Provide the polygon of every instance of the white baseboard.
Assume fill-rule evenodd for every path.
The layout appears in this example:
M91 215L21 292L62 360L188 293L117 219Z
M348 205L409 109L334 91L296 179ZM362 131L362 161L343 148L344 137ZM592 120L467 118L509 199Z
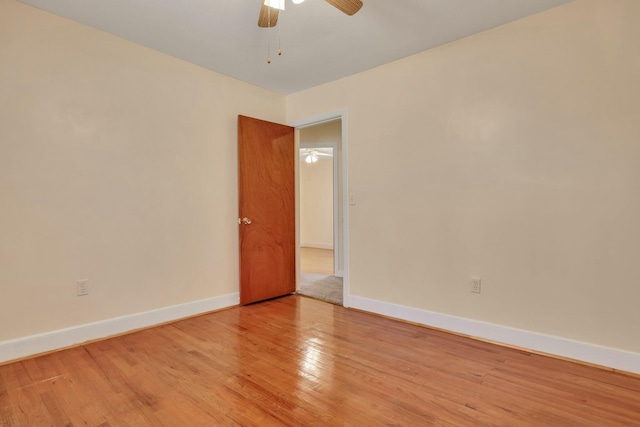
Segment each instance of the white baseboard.
M301 243L300 246L309 248L326 249L333 250L334 248L333 244L306 242L308 243Z
M129 315L63 329L6 341L0 342L0 363L71 346L88 341L104 338L167 322L232 306L239 304L239 292L216 297Z
M489 323L385 302L351 295L344 299L349 307L386 316L479 338L548 354L633 373L640 374L640 354L533 332Z
M343 270L337 270L334 272L334 276L342 278L344 277L344 273Z

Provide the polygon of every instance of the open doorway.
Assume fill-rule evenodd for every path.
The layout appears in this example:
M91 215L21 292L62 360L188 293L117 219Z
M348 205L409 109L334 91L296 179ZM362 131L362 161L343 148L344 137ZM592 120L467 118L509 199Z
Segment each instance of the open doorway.
M343 242L342 233L340 161L341 156L342 120L339 119L300 129L299 138L299 204L299 232L300 278L298 293L344 306L343 289L343 261L342 252Z

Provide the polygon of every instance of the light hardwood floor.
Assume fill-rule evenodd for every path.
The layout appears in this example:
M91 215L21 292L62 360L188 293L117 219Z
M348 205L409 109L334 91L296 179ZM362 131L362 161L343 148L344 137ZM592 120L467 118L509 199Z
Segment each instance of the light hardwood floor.
M0 366L0 425L121 425L297 425L504 425L567 426L640 425L640 378L532 354L355 311L301 296L289 296L257 304L229 309L7 365Z
M334 251L330 249L320 249L318 248L300 247L301 267L301 273L322 274L330 275L334 274Z

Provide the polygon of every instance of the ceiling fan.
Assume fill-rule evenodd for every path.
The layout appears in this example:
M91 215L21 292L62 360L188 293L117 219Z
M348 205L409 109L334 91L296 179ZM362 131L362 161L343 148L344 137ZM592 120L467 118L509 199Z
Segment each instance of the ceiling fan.
M258 26L261 27L267 28L276 26L280 9L277 7L273 7L277 4L284 3L284 0L266 0L262 5L259 16L258 22ZM327 0L325 1L344 13L350 16L358 12L363 5L362 0ZM300 1L293 1L299 4Z
M318 149L314 149L300 148L300 155L302 160L307 163L314 163L318 161L322 157L329 157L329 158L333 157L333 154L317 150Z

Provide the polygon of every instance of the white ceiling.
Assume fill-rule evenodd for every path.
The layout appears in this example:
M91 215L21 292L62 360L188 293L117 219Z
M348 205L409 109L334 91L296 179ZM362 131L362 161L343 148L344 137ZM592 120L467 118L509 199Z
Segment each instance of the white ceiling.
M292 93L368 69L565 3L571 0L363 0L364 6L355 16L347 16L322 0L307 0L298 6L287 0L286 10L281 13L278 26L271 29L258 28L257 21L262 0L20 0L23 2L238 79L284 94ZM266 62L269 37L271 42L271 65ZM281 58L276 54L279 41L283 52Z

